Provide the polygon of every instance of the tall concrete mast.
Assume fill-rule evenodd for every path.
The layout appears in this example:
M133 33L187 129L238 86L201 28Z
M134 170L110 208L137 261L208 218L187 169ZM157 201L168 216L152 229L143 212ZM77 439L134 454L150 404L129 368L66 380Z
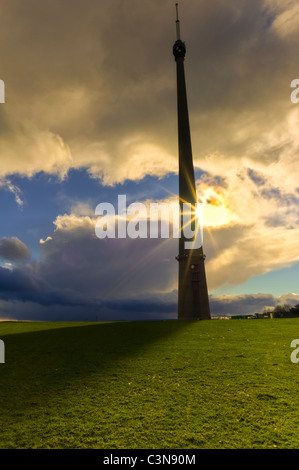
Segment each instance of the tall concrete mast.
M181 40L180 33L180 23L178 13L178 4L176 4L176 29L177 39L173 47L173 53L176 61L177 77L177 96L178 130L179 164L179 195L181 214L181 227L183 227L183 219L186 208L183 204L188 202L194 210L197 202L191 141L184 66L184 62L186 51L185 43ZM186 243L191 239L187 239L182 231L179 241L179 254L176 259L179 263L178 309L178 320L189 320L210 319L210 310L205 270L203 248L186 249Z

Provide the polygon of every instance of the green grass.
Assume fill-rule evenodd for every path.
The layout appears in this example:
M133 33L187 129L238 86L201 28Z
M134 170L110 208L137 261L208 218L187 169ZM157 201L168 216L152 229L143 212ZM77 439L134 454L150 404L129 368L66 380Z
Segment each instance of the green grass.
M292 339L299 338L299 319L278 319L274 320L252 320L185 322L64 323L0 323L0 338L4 340L6 348L6 364L0 364L0 448L102 448L111 449L168 448L172 449L207 448L299 448L298 383L299 364L292 364L290 359Z

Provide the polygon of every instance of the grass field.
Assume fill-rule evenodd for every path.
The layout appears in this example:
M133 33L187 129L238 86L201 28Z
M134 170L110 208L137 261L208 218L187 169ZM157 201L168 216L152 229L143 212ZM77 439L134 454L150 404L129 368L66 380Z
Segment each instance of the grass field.
M222 320L195 322L57 323L0 323L0 338L5 341L6 363L0 365L0 413L1 419L0 448L80 448L131 449L246 448L299 448L299 379L299 365L290 361L290 342L299 336L299 319L267 320Z

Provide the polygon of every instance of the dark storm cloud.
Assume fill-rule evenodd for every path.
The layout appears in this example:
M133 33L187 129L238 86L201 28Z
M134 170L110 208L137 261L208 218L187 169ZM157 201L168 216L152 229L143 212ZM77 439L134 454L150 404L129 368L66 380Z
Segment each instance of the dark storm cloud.
M12 271L8 269L0 268L0 298L2 302L0 308L0 318L9 318L23 320L73 320L92 320L96 319L101 320L143 320L150 319L154 320L170 318L175 318L176 302L164 298L154 297L135 299L120 298L115 300L96 298L69 288L57 288L36 277L27 265L27 269L17 269Z
M60 289L54 288L45 283L37 282L26 273L19 270L12 272L0 267L0 319L28 320L41 321L59 321L76 320L81 321L85 320L90 321L99 320L103 321L158 320L170 320L176 318L177 310L177 292L173 291L170 295L156 294L150 297L142 296L133 299L121 298L114 300L93 298L70 289ZM299 295L291 294L275 297L270 294L253 294L234 296L210 296L210 302L211 312L215 317L225 315L244 315L262 312L264 308L271 308L278 304L287 304L294 305L299 303Z
M10 261L16 261L28 259L30 256L30 251L26 245L20 240L16 237L9 238L5 237L0 240L0 258Z
M210 296L210 305L212 312L216 315L241 315L257 313L261 312L265 307L271 307L275 306L278 302L277 298L276 298L270 294L251 294L253 295L224 296Z
M0 295L2 300L13 300L25 302L33 302L42 305L70 305L83 306L92 305L94 301L83 296L79 293L70 289L61 289L52 287L44 280L39 276L38 278L33 272L29 264L25 267L12 270L0 267Z

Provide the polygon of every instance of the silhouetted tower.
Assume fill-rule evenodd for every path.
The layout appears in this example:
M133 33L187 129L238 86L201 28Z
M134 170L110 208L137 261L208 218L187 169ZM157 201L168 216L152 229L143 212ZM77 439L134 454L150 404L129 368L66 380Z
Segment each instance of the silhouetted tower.
M176 21L177 39L173 47L173 53L175 58L177 71L177 99L178 121L179 167L179 196L181 212L181 227L183 227L183 203L189 203L194 209L197 201L194 172L191 141L188 109L184 67L184 61L186 50L185 44L180 37L180 24L178 14L178 4L176 4L176 12L177 16ZM182 232L179 242L179 254L176 259L179 263L178 309L178 320L187 320L210 319L210 311L204 261L205 257L202 247L191 250L186 248L185 242L191 240L186 238Z

